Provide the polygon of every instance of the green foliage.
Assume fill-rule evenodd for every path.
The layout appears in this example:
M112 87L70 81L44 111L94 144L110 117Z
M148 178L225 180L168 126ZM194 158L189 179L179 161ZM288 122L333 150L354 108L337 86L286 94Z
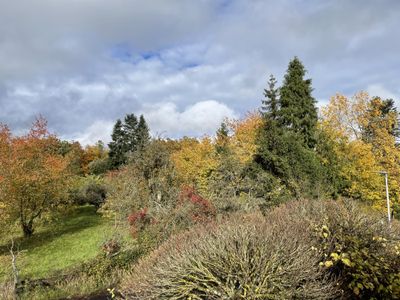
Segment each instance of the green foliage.
M149 127L148 126L142 114L139 119L139 122L136 130L137 138L137 148L138 150L142 150L147 146L150 141Z
M119 118L114 126L112 137L112 142L109 143L110 152L109 153L110 162L110 166L115 169L127 162L128 156L136 151L140 151L143 150L150 140L149 128L142 114L138 122L136 115L132 114L125 115L124 124Z
M255 178L254 170L267 173L264 177L269 177L268 184L264 184L264 195L273 195L272 202L270 197L264 197L267 201L266 205L283 201L289 195L299 198L304 197L319 198L336 193L338 183L337 170L329 170L334 165L327 163L326 158L333 152L329 150L327 140L317 139L321 136L317 128L317 118L316 101L312 96L311 79L304 79L306 71L299 59L295 57L289 64L283 85L280 89L275 88L276 82L275 78L271 75L265 94L262 110L263 116L263 125L259 130L257 142L258 147L253 161L254 165L249 168L253 173L252 177ZM273 188L277 186L282 186L288 191L282 191L280 196L275 193ZM333 188L331 182L334 178L335 184Z
M280 106L279 99L279 90L275 87L277 82L274 76L271 73L268 83L268 89L265 89L264 92L265 100L262 101L263 107L262 105L261 111L266 115L268 119L275 120L276 120Z
M351 202L345 202L341 205L331 203L323 208L313 211L314 233L317 239L317 245L315 249L321 256L321 265L325 267L330 275L339 278L343 289L349 298L372 299L396 299L400 297L400 224L396 222L390 227L383 220L382 215L376 215L371 212L367 214L362 212L362 208Z
M85 177L79 177L75 183L74 187L70 193L73 203L80 205L89 204L94 205L97 209L104 203L106 196L107 191L103 179L98 176L89 175Z
M315 104L316 102L312 95L311 79L304 79L306 71L303 65L299 59L296 56L289 64L284 80L283 86L280 89L280 108L278 112L278 121L280 125L300 135L304 140L305 144L311 149L315 144L315 138L314 134L318 118Z
M100 158L96 159L89 163L88 167L89 169L89 174L97 175L101 175L106 173L110 168L110 160L106 157L104 158Z
M121 120L119 118L115 123L111 137L113 141L108 144L110 151L109 150L110 167L114 168L118 167L126 162L125 152L125 148L124 133Z
M293 196L297 198L304 197L318 197L317 191L314 187L320 184L322 174L322 168L315 151L305 147L298 135L290 131L277 127L270 122L270 126L262 132L262 138L260 138L258 152L255 156L254 160L261 168L280 180Z
M215 149L216 147L216 152L221 155L228 154L226 153L230 150L229 147L229 130L228 125L224 122L222 122L219 128L216 133L216 144Z
M154 140L147 145L142 151L133 153L129 163L119 171L110 174L107 180L109 193L105 204L102 210L105 214L109 213L115 216L117 222L123 226L128 226L127 218L129 214L147 208L150 212L155 214L162 213L171 209L175 204L177 200L179 191L179 184L174 167L170 159L168 150L162 141Z

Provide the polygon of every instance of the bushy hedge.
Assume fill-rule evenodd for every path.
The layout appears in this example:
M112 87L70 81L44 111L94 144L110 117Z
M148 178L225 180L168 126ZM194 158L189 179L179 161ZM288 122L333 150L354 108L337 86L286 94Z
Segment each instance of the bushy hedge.
M309 205L307 212L310 219L310 224L317 242L315 249L321 258L320 264L326 268L327 273L340 279L342 288L346 297L352 299L356 298L365 299L400 299L400 227L398 222L394 221L389 227L384 215L371 212L364 212L362 207L351 202L336 203L328 202L323 205L318 204Z
M290 227L288 215L277 215L267 221L260 215L237 216L219 225L211 225L194 229L174 237L135 267L135 272L123 283L123 290L127 299L330 299L338 293L334 283L324 276L323 268L318 266L319 260L310 246L311 238L303 229L305 224L292 222Z
M382 215L364 211L362 207L351 202L317 201L298 201L285 204L270 211L263 216L256 214L244 215L237 214L224 221L194 228L182 234L174 236L148 256L141 260L130 275L126 277L122 285L122 291L128 299L358 299L400 299L400 225L395 221L390 228Z

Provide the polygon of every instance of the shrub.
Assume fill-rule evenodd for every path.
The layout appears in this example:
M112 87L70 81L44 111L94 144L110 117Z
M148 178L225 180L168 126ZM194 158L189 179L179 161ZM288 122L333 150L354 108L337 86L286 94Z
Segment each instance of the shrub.
M7 300L11 300L15 299L14 286L12 282L11 281L8 281L0 283L0 299Z
M179 201L177 206L178 210L184 206L189 207L187 213L187 217L190 217L193 223L202 223L206 222L216 215L215 209L211 203L206 199L201 196L196 192L194 188L188 186L184 186L181 190L179 197Z
M98 158L90 162L88 166L89 170L89 173L95 175L101 175L106 173L111 168L110 163L108 157L104 157L106 158Z
M218 226L210 224L198 227L173 237L136 266L134 271L122 284L123 292L128 299L330 299L337 295L334 283L324 276L323 271L318 265L319 259L311 248L311 236L305 231L302 220L292 220L288 215L274 214L267 221L261 215L236 215Z
M321 263L326 269L328 274L339 278L346 297L350 298L371 299L400 299L400 225L395 220L389 228L384 215L371 212L365 212L362 207L351 201L344 202L328 202L323 205L315 203L309 207L308 212L317 244L316 250L321 256Z
M161 141L155 140L143 149L143 151L132 153L128 164L118 171L110 172L106 178L108 192L106 202L102 207L102 212L114 216L117 223L124 227L128 227L127 218L133 213L137 212L146 207L151 211L155 218L159 219L158 215L162 214L166 211L170 212L176 204L178 197L180 183L177 181L175 169L170 159L168 150Z
M102 251L104 252L106 256L113 256L117 254L121 249L121 244L118 240L118 239L113 238L104 242L101 247Z
M98 209L104 202L106 198L107 191L105 186L103 183L101 178L97 176L90 175L85 177L79 178L76 182L74 187L71 192L71 197L74 203L79 205L88 204L94 205Z
M195 227L188 231L174 236L147 257L142 259L131 274L123 281L122 290L129 299L339 299L400 299L400 223L394 220L389 227L384 215L370 210L350 200L338 201L301 201L288 203L266 211L264 217L258 214L233 214L225 221Z
M151 224L154 220L148 213L148 210L149 209L145 208L133 213L128 216L128 222L130 226L130 231L133 237L137 237L138 233L143 230L146 226Z

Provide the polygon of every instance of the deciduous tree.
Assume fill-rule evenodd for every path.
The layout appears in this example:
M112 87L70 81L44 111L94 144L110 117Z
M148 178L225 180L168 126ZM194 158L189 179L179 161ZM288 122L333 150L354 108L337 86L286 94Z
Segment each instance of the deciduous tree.
M0 126L0 197L1 201L11 221L18 219L25 236L29 236L33 234L34 230L34 222L38 218L45 212L53 209L66 201L70 171L69 167L70 163L68 159L57 152L58 142L57 138L48 132L46 119L38 118L33 125L28 134L19 137L13 136L6 126Z

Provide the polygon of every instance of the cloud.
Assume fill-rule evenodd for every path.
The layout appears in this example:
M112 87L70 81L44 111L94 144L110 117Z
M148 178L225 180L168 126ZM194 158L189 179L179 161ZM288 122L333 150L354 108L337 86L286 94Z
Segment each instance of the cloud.
M180 111L176 105L172 103L158 103L144 108L143 114L145 114L154 135L159 136L177 137L177 134L182 135L188 135L200 137L205 134L213 134L225 118L234 118L238 115L230 108L224 104L214 100L209 100L205 101L201 101L187 107L184 110Z
M106 143L110 142L111 140L111 135L113 126L113 122L107 121L95 121L94 123L89 126L86 130L77 134L76 134L75 138L73 137L72 136L72 140L78 141L81 145L92 145L96 143L96 142L100 140ZM71 139L71 135L67 138Z
M106 138L104 134L116 120L129 113L144 113L155 133L166 131L168 136L178 137L187 134L200 134L199 130L210 133L216 125L208 127L210 120L204 117L219 111L233 115L240 116L260 105L267 78L272 72L281 84L289 60L296 54L303 61L308 71L307 75L313 79L314 95L321 103L337 92L351 95L363 89L380 96L399 96L398 83L400 64L398 57L400 42L398 37L400 2L396 0L319 1L209 0L190 1L90 0L50 0L12 1L0 0L0 122L5 122L18 132L27 128L36 114L42 114L48 119L51 129L66 139L89 141ZM175 120L188 126L175 126Z
M371 96L378 96L382 98L387 99L400 100L399 95L399 90L395 93L387 89L381 84L372 84L368 86L366 90ZM398 101L397 104L399 104Z

